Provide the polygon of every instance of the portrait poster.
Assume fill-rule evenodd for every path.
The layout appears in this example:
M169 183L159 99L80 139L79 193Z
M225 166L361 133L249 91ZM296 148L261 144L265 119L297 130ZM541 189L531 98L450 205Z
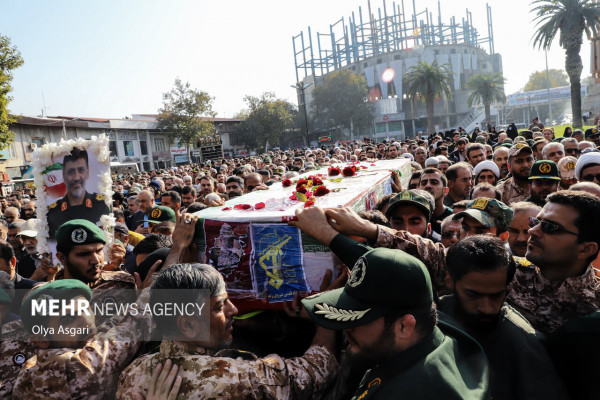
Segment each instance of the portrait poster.
M109 161L108 136L102 135L88 139L78 139L45 144L37 149L33 155L34 177L39 219L37 227L39 248L41 252L54 252L56 244L54 239L56 231L63 223L75 219L85 219L105 229L108 243L112 243L112 235L110 229L114 224L114 218L110 217L112 204L112 182Z
M296 292L307 292L307 285L302 264L302 245L300 232L297 228L282 224L252 224L251 229L254 252L253 257L253 267L259 298L267 298L270 303L274 303L292 300Z
M252 246L250 238L250 223L243 223L229 222L205 219L204 222L204 228L206 247L206 260L208 264L214 267L222 274L227 285L228 291L237 292L247 292L254 293L255 289L250 268L250 259L252 251Z

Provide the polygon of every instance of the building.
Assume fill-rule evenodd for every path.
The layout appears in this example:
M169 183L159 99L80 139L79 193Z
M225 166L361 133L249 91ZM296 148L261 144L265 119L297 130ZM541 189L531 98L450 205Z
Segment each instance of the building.
M62 139L89 138L105 133L109 138L110 159L111 163L136 163L141 171L169 168L177 164L188 163L187 150L179 148L170 142L169 134L157 129L156 115L148 114L133 114L131 119L107 119L60 116L54 117L40 117L16 116L17 121L10 126L15 135L14 142L4 151L0 152L0 173L5 173L9 179L25 179L31 177L31 167L32 155L35 148L46 143L58 142ZM234 156L241 148L235 136L235 126L241 121L238 119L210 118L214 124L216 135L221 138L224 156ZM192 158L198 153L198 158L191 161L200 162L200 152L192 149ZM219 154L213 151L210 155Z
M487 36L482 37L474 26L470 11L460 22L453 16L447 24L442 22L441 9L438 5L437 20L428 10L418 13L414 8L412 18L395 1L392 8L383 0L383 9L373 12L368 1L368 13L364 16L361 8L347 19L342 18L332 25L328 33L317 33L315 41L309 27L307 35L302 32L293 38L299 105L303 106L303 98L310 107L313 91L329 73L342 69L348 69L365 77L369 91L369 98L376 106L374 126L362 132L353 132L354 136L370 135L378 138L393 137L399 138L412 137L419 131L427 127L425 103L408 97L402 77L416 64L423 61L432 64L435 60L440 65L447 65L453 76L453 94L450 99L440 98L435 100L436 130L472 126L478 118L482 121L483 109L467 106L468 91L465 86L471 76L478 74L502 73L502 58L494 50L491 8L487 5Z

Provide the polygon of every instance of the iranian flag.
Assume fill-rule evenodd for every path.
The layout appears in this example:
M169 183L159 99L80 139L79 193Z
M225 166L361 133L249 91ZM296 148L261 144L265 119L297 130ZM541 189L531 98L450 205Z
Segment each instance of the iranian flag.
M62 169L63 167L61 163L56 163L47 167L42 173L44 176L44 182L45 190L48 196L52 198L61 198L65 196L66 192L66 186L63 180Z

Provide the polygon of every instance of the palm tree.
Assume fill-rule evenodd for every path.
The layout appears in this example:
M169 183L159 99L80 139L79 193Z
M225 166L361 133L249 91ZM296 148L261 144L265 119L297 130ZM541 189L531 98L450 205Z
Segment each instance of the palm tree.
M445 94L447 99L452 96L451 88L453 76L449 69L444 65L438 65L435 60L431 65L426 62L420 62L416 65L410 68L410 70L404 77L404 81L408 86L407 91L412 101L416 97L425 102L426 106L428 125L428 134L431 135L435 132L435 124L434 103L435 97Z
M592 0L536 0L531 3L534 7L531 11L536 13L535 21L537 30L533 37L533 46L538 48L549 49L554 38L559 33L559 45L565 49L566 57L565 69L571 83L571 101L573 120L573 126L582 127L581 98L581 75L583 68L580 52L584 31L588 39L597 34L597 24L600 19L600 5Z
M501 73L494 73L489 75L477 74L471 77L467 83L466 86L471 92L467 100L468 105L471 106L475 103L483 102L485 110L486 126L491 121L490 110L491 103L496 102L504 102L506 98L503 87L505 80Z

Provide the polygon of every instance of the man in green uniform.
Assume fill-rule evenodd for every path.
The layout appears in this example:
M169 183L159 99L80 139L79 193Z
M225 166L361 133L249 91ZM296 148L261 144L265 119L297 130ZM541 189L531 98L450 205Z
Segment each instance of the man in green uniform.
M315 323L327 329L345 330L348 342L346 352L351 364L358 363L368 368L353 399L395 399L399 398L424 399L488 399L488 369L487 360L480 345L458 328L455 322L438 321L429 274L423 263L402 251L382 248L370 250L359 257L344 288L324 292L304 299L302 303ZM334 240L351 240L339 234Z
M505 302L507 287L514 277L516 263L502 240L486 235L475 235L462 240L450 247L447 252L446 267L448 271L447 286L453 290L455 294L442 297L439 304L439 309L457 320L466 331L483 346L490 364L490 385L492 398L496 400L507 399L564 399L568 397L563 384L548 355L530 323L520 314Z
M87 151L75 147L72 152L64 157L63 164L63 179L68 193L61 199L49 205L47 216L50 237L54 238L56 230L64 223L73 219L85 219L95 223L99 221L102 215L106 215L110 213L109 209L102 194L88 193L86 189L86 183L89 178L89 167Z

